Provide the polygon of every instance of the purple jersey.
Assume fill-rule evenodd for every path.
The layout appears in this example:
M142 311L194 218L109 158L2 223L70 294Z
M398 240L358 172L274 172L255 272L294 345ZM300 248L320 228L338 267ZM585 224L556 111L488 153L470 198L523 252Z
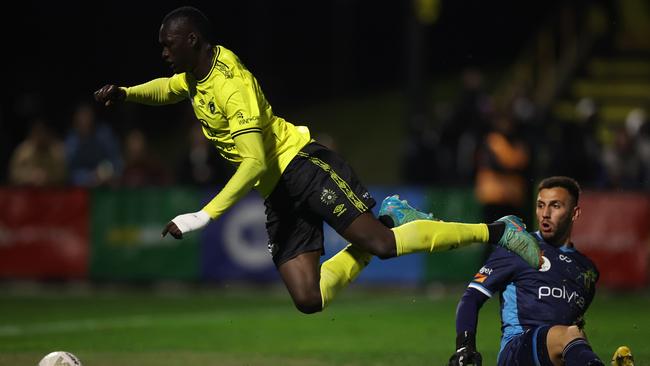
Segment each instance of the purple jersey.
M500 293L502 331L501 350L514 337L521 334L528 328L544 325L571 325L579 322L593 299L595 292L595 285L599 274L594 264L585 256L575 249L564 246L557 248L545 242L537 231L535 235L543 252L544 265L538 270L533 269L517 255L500 247L496 248L469 285L469 288L474 288L490 298L496 291Z

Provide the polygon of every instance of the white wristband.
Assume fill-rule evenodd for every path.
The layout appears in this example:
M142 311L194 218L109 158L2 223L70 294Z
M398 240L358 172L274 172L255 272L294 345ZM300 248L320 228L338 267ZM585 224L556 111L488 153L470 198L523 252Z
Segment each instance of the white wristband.
M200 229L204 227L208 224L210 220L210 216L205 212L201 210L200 211L193 213L184 214L176 216L172 221L177 226L181 233L185 233L193 231Z

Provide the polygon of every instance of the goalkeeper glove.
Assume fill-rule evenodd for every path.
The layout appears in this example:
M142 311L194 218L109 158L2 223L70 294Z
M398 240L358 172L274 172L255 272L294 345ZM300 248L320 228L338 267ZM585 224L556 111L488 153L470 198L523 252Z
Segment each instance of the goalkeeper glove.
M450 357L448 366L482 366L482 355L476 350L475 341L475 334L465 331L457 336L456 341L456 352Z

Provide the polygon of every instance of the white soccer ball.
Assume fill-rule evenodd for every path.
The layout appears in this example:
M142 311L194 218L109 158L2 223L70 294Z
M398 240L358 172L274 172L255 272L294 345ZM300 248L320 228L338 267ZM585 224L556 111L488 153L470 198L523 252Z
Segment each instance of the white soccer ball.
M56 351L48 354L39 362L38 366L82 366L82 365L78 358L74 355L68 352L62 351Z

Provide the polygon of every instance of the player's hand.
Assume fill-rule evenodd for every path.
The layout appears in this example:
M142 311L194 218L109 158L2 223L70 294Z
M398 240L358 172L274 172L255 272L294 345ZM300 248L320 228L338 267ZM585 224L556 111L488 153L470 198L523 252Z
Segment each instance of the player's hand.
M448 366L482 366L482 358L481 354L477 351L468 347L462 347L455 352L449 359Z
M197 212L179 215L174 218L166 225L162 232L162 237L165 237L168 232L176 239L182 239L182 234L201 229L209 223L210 217L205 211L201 210Z
M124 101L126 97L126 92L122 89L115 85L109 84L104 86L98 90L94 92L94 97L97 102L101 102L106 106L110 106L120 102Z
M173 221L169 221L166 225L162 232L162 237L165 237L168 233L174 237L176 239L182 239L182 233L175 223Z

